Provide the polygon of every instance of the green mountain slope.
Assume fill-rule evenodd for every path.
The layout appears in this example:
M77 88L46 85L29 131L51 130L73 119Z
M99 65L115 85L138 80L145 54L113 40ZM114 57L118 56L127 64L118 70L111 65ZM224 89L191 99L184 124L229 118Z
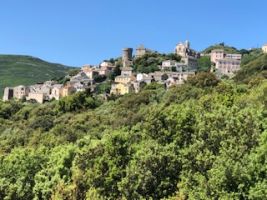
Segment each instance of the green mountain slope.
M266 79L251 87L247 84L240 84L227 80L218 80L212 75L208 73L201 73L188 80L186 84L165 90L162 86L155 83L143 88L141 92L110 99L106 101L102 97L86 92L77 93L57 101L49 102L43 105L22 103L18 101L0 102L0 199L18 199L22 200L37 199L72 199L85 200L90 199L97 200L108 199L112 200L153 199L157 200L234 199L266 199L267 177L266 169L267 163L266 99L267 83Z
M234 47L228 46L223 43L219 44L217 44L210 46L202 51L202 53L207 54L211 53L212 50L217 49L225 49L223 50L227 53L241 53Z
M22 84L26 85L30 84L34 84L34 83L61 77L65 75L70 68L70 67L59 64L51 63L41 60L41 59L29 56L11 55L0 55L0 96L2 96L4 87L9 86L14 86Z
M243 62L241 66L241 70L237 72L236 77L235 75L235 80L239 82L243 82L247 83L253 79L257 77L258 78L266 79L267 77L267 56L266 54L250 55L250 54L246 56L251 59L246 62Z

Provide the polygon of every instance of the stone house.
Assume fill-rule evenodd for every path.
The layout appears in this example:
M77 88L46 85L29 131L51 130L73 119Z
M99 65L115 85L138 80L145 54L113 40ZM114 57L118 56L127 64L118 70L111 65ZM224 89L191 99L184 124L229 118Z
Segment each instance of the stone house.
M63 87L63 85L61 84L57 84L53 85L53 86L51 90L50 96L50 100L51 99L55 98L53 99L58 100L60 99L62 95L61 95Z
M17 86L13 88L13 97L16 99L20 99L18 100L25 98L30 92L30 91L29 87L22 85L18 86Z

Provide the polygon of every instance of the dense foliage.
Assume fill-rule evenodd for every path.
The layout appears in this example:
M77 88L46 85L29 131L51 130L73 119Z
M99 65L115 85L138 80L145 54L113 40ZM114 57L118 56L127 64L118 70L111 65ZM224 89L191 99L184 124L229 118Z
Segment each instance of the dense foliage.
M210 71L210 69L212 65L212 63L210 59L210 56L201 56L198 60L198 71Z
M221 42L223 43L212 45L209 47L202 51L202 53L207 54L211 53L212 50L217 49L222 49L226 52L224 53L241 53L244 51L240 51L234 47L226 45L224 44L226 43Z
M219 81L212 75L208 73L200 73L182 86L172 88L167 91L160 85L154 84L146 86L139 94L131 94L112 100L106 101L88 92L79 93L61 100L42 105L17 102L0 103L0 199L37 199L95 199L198 199L265 199L267 195L267 168L267 134L266 129L267 103L266 99L267 87L266 80L257 81L253 84L237 84L232 81Z
M181 57L177 55L172 53L170 54L149 53L148 53L143 56L134 60L134 64L133 67L136 72L144 73L148 73L156 71L159 71L159 65L161 65L163 61L168 60L174 60L179 62L181 59Z
M251 81L259 80L267 78L267 55L257 51L252 51L252 52L243 56L241 68L243 70L238 71L236 76L235 79L236 80L240 82L248 83Z

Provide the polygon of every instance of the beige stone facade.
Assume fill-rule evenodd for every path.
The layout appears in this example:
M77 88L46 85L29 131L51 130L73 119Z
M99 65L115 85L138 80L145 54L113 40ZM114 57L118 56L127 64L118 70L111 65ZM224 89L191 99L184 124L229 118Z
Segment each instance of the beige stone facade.
M30 92L26 98L26 100L31 101L29 100L34 100L38 103L42 103L40 104L44 103L45 97L46 96L42 93L32 93Z
M136 49L135 58L139 58L145 55L146 54L156 52L154 51L146 48L142 45L141 45Z
M263 53L267 53L267 44L263 45L262 49Z
M27 95L28 97L28 95L30 91L29 87L21 85L20 86L14 87L13 92L13 97L16 99L20 99L18 100L25 98Z
M4 90L3 101L7 101L12 99L13 97L13 95L14 89L10 87L6 87Z
M116 77L115 78L115 82L116 83L112 84L111 91L110 93L112 94L119 95L123 95L129 93L133 90L132 82L136 80L132 73L132 68L130 67L123 67L121 70L121 75Z
M194 50L190 48L190 43L189 41L185 41L185 43L183 43L181 42L176 45L175 52L177 55L181 56L181 61L180 65L185 67L187 71L195 71L197 69L198 65L197 59L199 58L199 54Z
M210 54L210 58L211 62L216 63L217 60L224 59L225 55L224 50L222 49L214 49L216 50L212 50Z

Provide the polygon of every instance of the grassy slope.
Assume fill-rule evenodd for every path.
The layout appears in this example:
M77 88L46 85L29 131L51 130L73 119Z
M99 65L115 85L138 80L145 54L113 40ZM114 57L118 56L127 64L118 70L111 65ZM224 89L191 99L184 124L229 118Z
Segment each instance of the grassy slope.
M70 68L66 66L60 64L56 64L47 62L40 59L29 56L11 55L0 55L0 98L3 94L4 87L9 86L14 86L22 84L25 85L32 84L43 81L61 77L65 75Z
M205 54L211 53L212 50L217 49L224 49L226 53L239 53L239 51L234 47L229 46L225 45L224 46L219 44L215 44L217 45L213 45L209 47L202 51L202 53L206 53Z
M242 65L241 66L241 70L237 72L237 76L236 74L235 79L236 80L239 82L244 82L248 83L252 78L256 78L257 77L266 79L267 77L267 54L261 54L253 56L247 62Z

